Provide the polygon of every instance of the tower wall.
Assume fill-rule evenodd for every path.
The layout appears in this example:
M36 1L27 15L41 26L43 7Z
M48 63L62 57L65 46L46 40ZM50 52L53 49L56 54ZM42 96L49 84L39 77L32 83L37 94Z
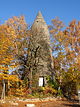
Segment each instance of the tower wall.
M53 65L52 58L52 53L50 45L50 37L47 24L46 23L43 18L42 14L39 12L31 28L32 35L31 35L29 47L28 52L28 62L30 69L30 78L35 78L33 77L38 78L39 78L39 76L45 77L49 75L51 75Z

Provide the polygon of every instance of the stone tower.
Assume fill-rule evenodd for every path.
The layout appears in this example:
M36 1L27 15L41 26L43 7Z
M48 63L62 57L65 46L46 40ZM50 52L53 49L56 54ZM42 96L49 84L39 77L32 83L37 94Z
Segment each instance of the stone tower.
M38 14L31 28L31 34L32 34L30 38L30 42L28 52L28 62L29 74L29 78L36 81L38 83L32 83L35 84L39 84L39 86L44 86L42 85L46 84L46 76L51 75L53 65L52 58L52 52L50 46L50 37L47 24L46 23L44 20L43 16L42 16L41 12L38 12ZM43 83L39 83L42 81L43 81Z

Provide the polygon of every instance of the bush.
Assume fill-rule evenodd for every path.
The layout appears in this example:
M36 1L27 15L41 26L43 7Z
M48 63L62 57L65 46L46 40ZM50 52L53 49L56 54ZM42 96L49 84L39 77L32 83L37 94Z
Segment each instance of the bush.
M57 90L49 86L48 86L46 87L45 88L44 94L45 93L46 94L51 93L49 94L55 95L57 92Z
M32 93L40 93L44 91L44 87L33 87L32 89Z

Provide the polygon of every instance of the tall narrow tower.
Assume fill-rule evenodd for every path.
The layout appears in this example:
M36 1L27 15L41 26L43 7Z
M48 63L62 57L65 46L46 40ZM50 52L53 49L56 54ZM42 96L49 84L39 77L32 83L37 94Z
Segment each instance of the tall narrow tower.
M46 23L44 20L42 15L41 12L38 12L38 14L31 28L31 31L32 35L31 35L29 47L28 52L28 64L30 72L30 76L29 74L30 79L35 80L39 85L40 86L44 86L42 85L46 84L46 77L47 75L51 75L53 65L52 58L52 53L50 45L50 37L47 24ZM37 83L32 83L35 84Z

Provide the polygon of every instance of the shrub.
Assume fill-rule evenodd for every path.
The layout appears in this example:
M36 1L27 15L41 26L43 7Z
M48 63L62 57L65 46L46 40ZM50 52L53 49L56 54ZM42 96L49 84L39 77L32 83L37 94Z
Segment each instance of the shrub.
M47 94L49 93L53 95L57 93L57 90L51 87L52 86L47 86L46 88L45 86L45 90L44 93Z

